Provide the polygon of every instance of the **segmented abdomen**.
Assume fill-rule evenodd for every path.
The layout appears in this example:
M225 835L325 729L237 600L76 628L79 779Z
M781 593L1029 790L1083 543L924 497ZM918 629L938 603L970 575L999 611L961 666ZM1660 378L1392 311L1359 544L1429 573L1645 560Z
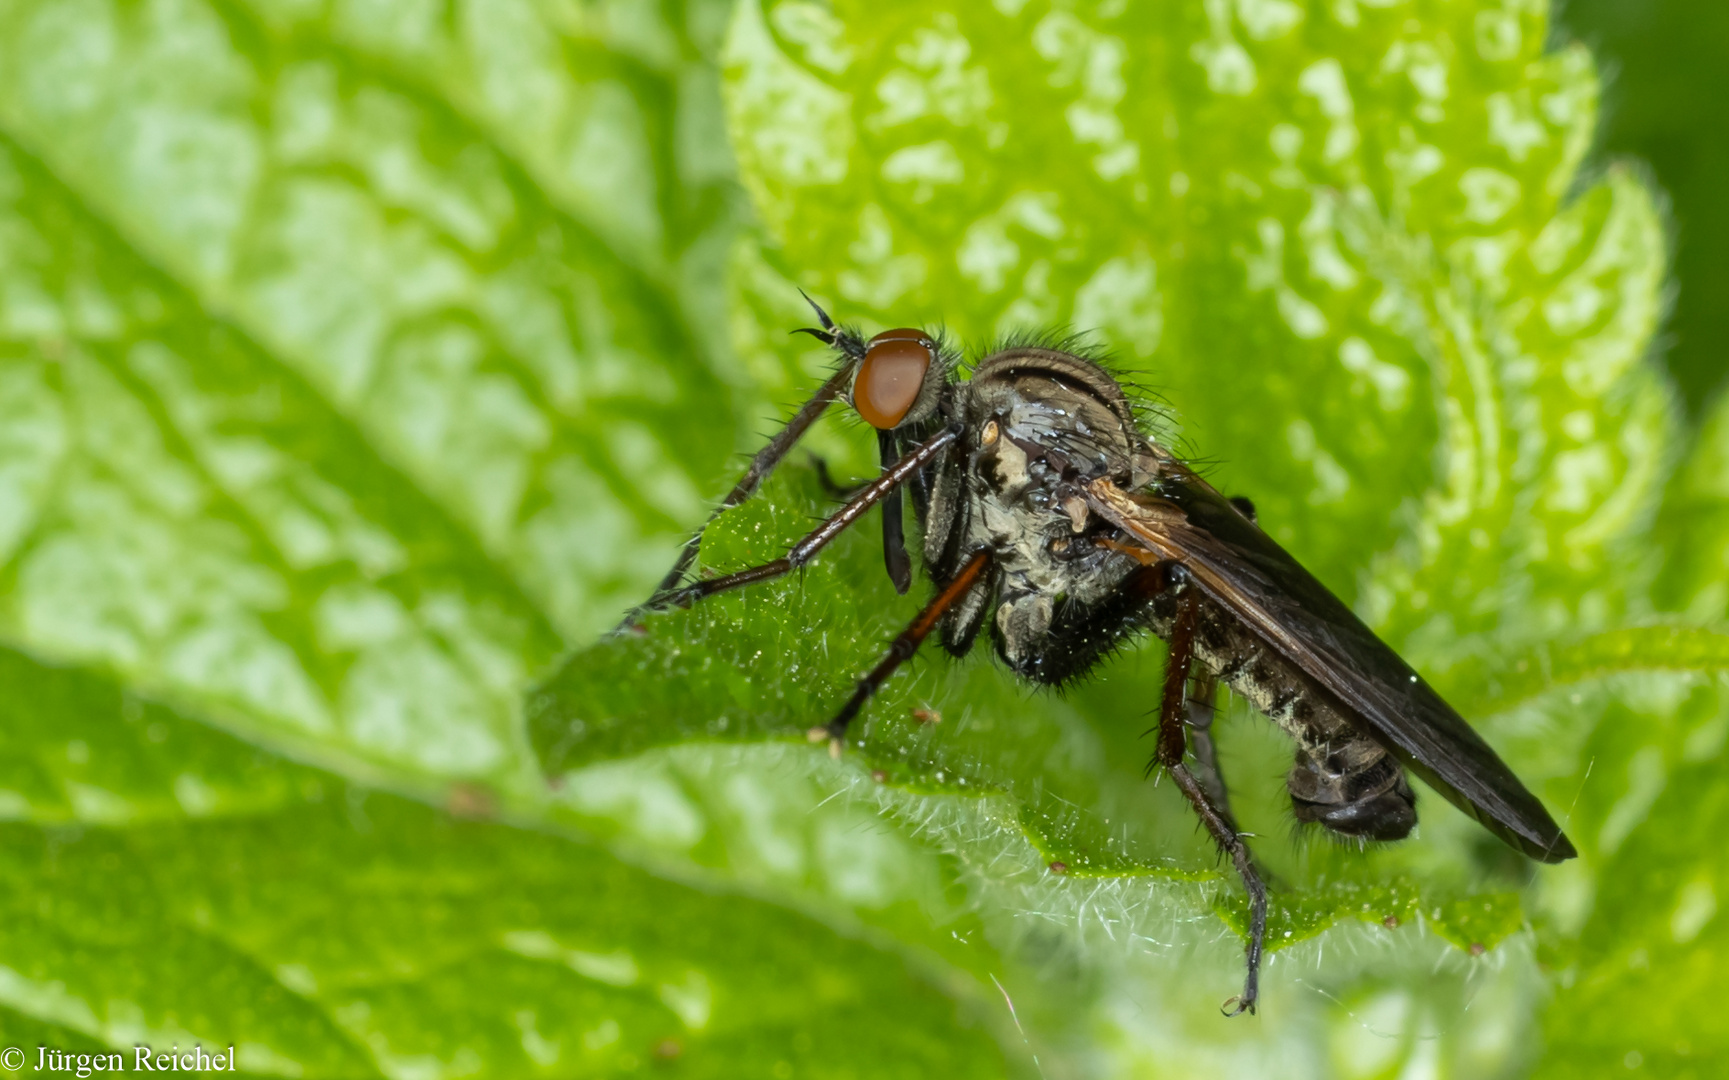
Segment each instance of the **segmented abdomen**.
M1297 743L1296 761L1286 779L1296 818L1354 838L1389 840L1405 837L1416 823L1413 793L1398 762L1387 749L1353 725L1314 682L1209 602L1203 599L1197 623L1195 658L1242 698L1290 734ZM1153 605L1153 630L1168 641L1175 610L1175 598L1166 595Z

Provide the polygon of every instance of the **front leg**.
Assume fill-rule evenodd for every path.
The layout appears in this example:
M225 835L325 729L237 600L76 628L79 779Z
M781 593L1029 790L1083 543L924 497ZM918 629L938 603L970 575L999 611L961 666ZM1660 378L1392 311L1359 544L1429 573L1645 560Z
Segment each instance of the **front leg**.
M1266 919L1266 889L1254 867L1248 851L1225 808L1217 804L1183 762L1186 747L1185 698L1193 657L1200 598L1187 570L1178 563L1164 564L1166 587L1177 601L1161 703L1156 762L1167 770L1222 850L1229 855L1243 882L1250 901L1250 928L1246 950L1247 975L1242 995L1226 1002L1227 1015L1255 1012Z
M646 613L691 605L710 596L746 585L781 576L801 567L868 511L926 466L960 435L960 429L956 425L941 430L919 445L859 492L853 499L790 549L784 557L757 567L675 588L663 588L638 608L629 613L615 634L634 628Z
M991 552L987 549L976 552L956 577L925 608L907 629L895 639L886 655L859 683L854 693L827 725L810 728L808 734L812 741L828 741L832 756L839 757L843 746L847 727L870 699L902 663L911 658L925 639L955 605L961 602L986 574L992 562Z

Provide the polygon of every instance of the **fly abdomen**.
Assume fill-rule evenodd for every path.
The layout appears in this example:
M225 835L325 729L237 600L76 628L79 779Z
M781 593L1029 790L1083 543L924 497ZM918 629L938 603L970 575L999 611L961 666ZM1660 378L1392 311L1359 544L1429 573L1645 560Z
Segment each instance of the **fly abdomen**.
M1321 825L1331 831L1355 838L1392 841L1406 837L1416 822L1415 797L1396 759L1376 742L1362 736L1351 735L1316 747L1300 746L1287 782L1297 820Z
M1297 820L1317 824L1342 835L1364 839L1393 840L1405 837L1416 824L1415 797L1396 759L1376 741L1362 733L1333 706L1306 675L1263 647L1236 621L1219 617L1216 610L1203 609L1195 653L1222 681L1297 741L1296 763L1286 779ZM1155 607L1154 630L1169 633Z

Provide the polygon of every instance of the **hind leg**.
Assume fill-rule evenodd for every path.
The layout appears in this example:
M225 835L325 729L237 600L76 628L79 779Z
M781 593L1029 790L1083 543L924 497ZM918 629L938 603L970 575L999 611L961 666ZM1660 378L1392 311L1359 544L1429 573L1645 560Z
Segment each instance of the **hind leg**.
M1216 810L1233 832L1239 832L1231 809L1228 792L1219 763L1212 728L1217 715L1218 679L1204 671L1192 680L1184 709L1184 723L1188 730L1188 741L1192 772Z
M1258 981L1266 922L1267 892L1247 849L1230 816L1228 809L1215 802L1196 775L1189 770L1184 760L1189 729L1185 722L1187 687L1193 659L1199 598L1186 569L1177 564L1166 564L1167 587L1177 594L1177 615L1172 631L1161 703L1157 758L1189 801L1206 828L1236 868L1250 900L1250 924L1246 953L1246 977L1242 994L1226 1003L1229 1016L1255 1012L1258 996ZM1215 768L1210 775L1220 783Z

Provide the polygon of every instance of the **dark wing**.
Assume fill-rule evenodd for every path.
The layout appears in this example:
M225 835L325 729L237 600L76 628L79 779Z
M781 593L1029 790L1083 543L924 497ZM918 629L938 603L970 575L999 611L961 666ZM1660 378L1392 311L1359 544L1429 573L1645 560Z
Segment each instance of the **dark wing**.
M1417 673L1302 566L1201 478L1179 465L1167 463L1154 497L1134 498L1104 478L1087 484L1088 502L1102 515L1160 558L1184 563L1208 597L1238 617L1273 649L1331 694L1362 727L1446 798L1514 848L1539 861L1560 862L1577 854L1545 808L1473 729Z

